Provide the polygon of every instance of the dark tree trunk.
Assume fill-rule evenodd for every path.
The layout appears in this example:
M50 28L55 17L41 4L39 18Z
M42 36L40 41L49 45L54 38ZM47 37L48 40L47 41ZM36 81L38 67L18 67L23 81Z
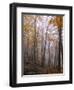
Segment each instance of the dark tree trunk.
M34 72L36 72L36 61L37 59L36 52L37 54L36 50L37 46L37 42L36 31L36 18L35 16L34 25L34 31L35 29L34 34L34 55L33 64Z
M59 29L59 52L58 65L58 69L60 73L61 71L61 58L62 46L61 33L61 29Z

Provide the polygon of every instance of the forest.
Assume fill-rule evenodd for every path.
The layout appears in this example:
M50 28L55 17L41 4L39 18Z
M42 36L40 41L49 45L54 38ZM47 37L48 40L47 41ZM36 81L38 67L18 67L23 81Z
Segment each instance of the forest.
M23 66L24 70L23 68L23 74L26 75L43 74L54 74L63 73L63 16L61 15L43 15L27 14L23 14L22 16L23 20L22 27L23 25L22 34L22 45L23 45L22 49L23 53L23 57L22 57L24 62Z

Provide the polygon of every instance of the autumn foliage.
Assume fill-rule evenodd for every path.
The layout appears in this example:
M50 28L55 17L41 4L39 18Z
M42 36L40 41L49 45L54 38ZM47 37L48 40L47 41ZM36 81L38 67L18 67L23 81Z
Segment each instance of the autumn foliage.
M22 47L23 55L24 65L24 69L23 73L26 74L30 75L31 74L41 74L45 73L43 74L52 73L62 73L63 71L63 53L62 32L61 33L60 30L62 31L63 25L63 16L52 16L48 15L50 16L44 15L29 15L23 14L23 28L22 32L23 32L22 42L23 48Z

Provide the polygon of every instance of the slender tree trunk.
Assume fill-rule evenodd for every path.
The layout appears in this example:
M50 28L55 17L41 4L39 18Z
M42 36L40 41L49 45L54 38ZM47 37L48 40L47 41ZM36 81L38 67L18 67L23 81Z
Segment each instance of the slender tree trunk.
M37 54L36 50L37 46L36 48L37 41L36 32L36 18L35 16L34 25L34 31L35 29L34 34L34 58L33 62L34 66L34 70L36 73L36 62L37 58L36 57L36 52Z
M61 66L64 66L63 65L63 47L62 42L62 38L61 36L60 44L60 48L61 60ZM62 35L62 30L61 33ZM61 68L62 68L63 67L61 67Z
M45 61L46 57L45 59L46 47L47 41L47 37L48 25L47 27L45 36L45 40L44 51L42 63L43 68L44 67Z
M42 33L42 38L41 42L42 40L41 45L41 55L42 67L44 62L44 58L43 53L44 53L43 46L44 46L43 43L44 45L43 40L43 30Z
M58 69L60 73L61 69L61 65L60 60L61 62L60 54L61 54L60 50L61 46L61 29L59 29L59 51L58 62Z
M49 49L48 47L49 51L49 58L48 65L50 68L50 60L51 62L50 55L50 41L49 44Z

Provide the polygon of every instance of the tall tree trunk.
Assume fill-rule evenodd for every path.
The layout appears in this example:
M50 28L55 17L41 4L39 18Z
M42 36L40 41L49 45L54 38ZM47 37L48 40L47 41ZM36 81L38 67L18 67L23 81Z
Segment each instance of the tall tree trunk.
M60 73L60 67L61 69L60 64L61 66L60 62L61 58L60 60L60 50L61 38L61 29L59 29L59 51L58 62L58 70Z
M47 37L48 25L47 27L45 36L45 40L44 51L42 63L43 68L45 65L44 66L45 62L46 57L45 59L46 47L47 41Z
M64 51L60 49L62 48L63 50L62 45L62 39L61 41L62 36L61 38L63 24L63 17L62 16L58 16L56 19L57 26L58 26L59 38L59 50L58 63L58 70L60 73L61 69L61 52ZM62 52L62 54L63 54L63 53Z
M61 61L63 65L63 51L62 40L61 33L62 35L62 30L60 28L59 33L59 61L58 62L59 72L61 72ZM62 54L62 58L61 56Z
M34 25L34 31L35 29L34 34L34 58L33 62L34 66L34 70L36 73L36 62L37 58L36 57L36 52L37 54L36 50L37 46L36 48L37 43L36 30L36 18L35 16Z

